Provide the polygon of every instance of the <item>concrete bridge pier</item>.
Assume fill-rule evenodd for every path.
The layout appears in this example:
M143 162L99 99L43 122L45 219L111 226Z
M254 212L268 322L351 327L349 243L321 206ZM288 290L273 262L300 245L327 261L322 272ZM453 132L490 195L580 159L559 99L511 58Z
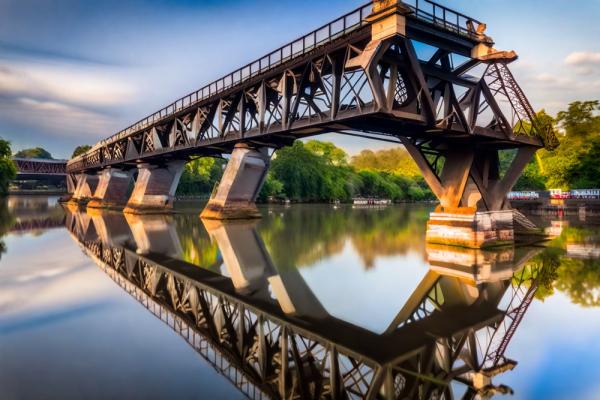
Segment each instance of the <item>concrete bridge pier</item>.
M430 188L441 203L430 215L426 233L426 242L473 248L480 248L514 244L513 212L507 200L506 196L537 149L533 146L520 146L507 171L503 175L500 170L499 153L500 149L492 147L482 148L471 146L447 144L442 148L436 150L439 157L443 158L443 166L436 169L425 156L433 149L420 147L414 142L404 138L402 142L417 164Z
M201 214L202 218L223 220L232 219L243 219L260 218L260 214L256 206L255 202L266 176L270 162L270 158L267 147L253 148L240 142L235 147L217 189L213 194Z
M126 171L116 168L107 167L99 175L99 181L92 200L87 205L88 208L115 208L120 209L124 207L128 200L128 193L132 179L132 175L131 171Z
M172 210L175 193L186 162L185 160L174 160L160 166L145 163L138 165L138 176L135 182L134 188L124 210L125 213L140 214L147 214L168 212Z
M69 202L73 204L85 204L92 199L95 193L99 180L99 176L95 174L82 173L76 176L76 183L74 191L72 196Z

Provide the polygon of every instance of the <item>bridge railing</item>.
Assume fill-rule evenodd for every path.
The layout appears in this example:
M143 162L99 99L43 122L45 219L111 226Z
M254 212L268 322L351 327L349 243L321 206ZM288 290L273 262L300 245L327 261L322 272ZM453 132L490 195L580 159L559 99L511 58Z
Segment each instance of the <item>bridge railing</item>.
M261 74L294 58L307 53L320 46L328 43L343 35L369 24L365 19L372 11L373 1L370 2L330 22L258 59L211 83L179 99L158 111L126 128L114 135L97 143L91 151L142 130L182 110L238 85L247 80ZM475 29L481 22L465 15L429 0L405 0L404 3L413 11L412 18L432 24L437 27L476 40L478 36ZM69 167L77 160L82 161L84 155L73 159L69 163Z

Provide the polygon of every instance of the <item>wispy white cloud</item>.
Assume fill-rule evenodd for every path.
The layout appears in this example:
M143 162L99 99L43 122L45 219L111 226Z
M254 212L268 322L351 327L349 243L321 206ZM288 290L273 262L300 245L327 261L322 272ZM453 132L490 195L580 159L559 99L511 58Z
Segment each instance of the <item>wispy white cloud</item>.
M600 52L588 52L585 51L581 52L573 52L568 55L565 59L565 63L571 65L587 65L591 64L596 66L600 64Z
M73 105L56 101L39 100L28 97L20 97L8 102L3 102L0 108L0 116L3 120L19 122L23 125L37 128L42 132L51 130L54 136L70 138L77 137L95 136L100 137L111 131L113 123L110 116Z
M583 51L581 52L573 52L567 55L564 61L565 64L574 68L574 71L579 75L596 77L600 76L600 52Z
M103 106L116 106L129 100L135 95L135 89L126 79L111 71L111 67L84 66L65 63L53 64L33 62L0 61L0 95L7 96L24 96L41 99L56 100L80 105Z

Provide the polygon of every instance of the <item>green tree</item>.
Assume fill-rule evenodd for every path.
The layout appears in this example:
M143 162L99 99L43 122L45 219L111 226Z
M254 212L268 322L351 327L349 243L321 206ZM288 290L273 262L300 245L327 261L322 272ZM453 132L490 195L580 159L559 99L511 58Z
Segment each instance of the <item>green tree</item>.
M11 151L10 142L7 141L0 138L0 196L5 196L8 192L9 182L14 179L15 179L17 171L15 166L11 158L12 153Z
M72 154L71 158L74 158L85 153L91 149L92 147L89 145L80 145L75 148Z
M571 164L567 167L565 179L571 188L596 188L600 187L600 134L593 137L590 137L586 145L588 151L580 151L576 162Z
M26 158L49 159L53 159L52 155L49 152L44 149L40 147L35 147L37 148L33 148L25 149L20 151L15 154L15 157L20 158Z
M301 141L295 141L293 145L278 150L271 164L271 171L274 178L283 183L284 191L289 198L298 201L317 201L327 199L327 193L324 172L326 169L326 164L324 158L318 156L306 148Z
M187 163L184 170L179 184L177 190L177 195L185 195L206 196L210 195L215 185L221 178L226 161L222 159L209 157L201 157Z
M347 159L348 157L345 151L330 142L324 142L316 140L310 140L304 145L307 149L315 154L324 158L328 162L333 165L339 166L347 164Z
M596 100L592 101L578 101L570 103L566 111L562 111L557 114L557 120L564 129L568 137L585 137L592 133L596 133L600 132L600 116L596 114L600 109L600 101Z
M278 180L269 172L262 187L258 197L258 201L262 202L266 202L270 197L274 198L278 198L285 197L284 188L283 183Z
M358 170L368 170L383 171L406 176L420 176L421 174L416 164L406 150L402 147L396 147L394 148L381 150L374 152L370 150L363 150L357 155L352 157L350 164Z

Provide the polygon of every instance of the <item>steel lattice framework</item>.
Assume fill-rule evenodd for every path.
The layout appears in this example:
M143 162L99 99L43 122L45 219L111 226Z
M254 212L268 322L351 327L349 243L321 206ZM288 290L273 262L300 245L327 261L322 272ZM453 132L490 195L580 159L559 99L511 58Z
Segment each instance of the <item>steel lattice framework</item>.
M68 173L91 171L108 166L133 167L140 161L159 163L167 160L227 153L239 142L275 148L289 144L298 138L327 132L405 138L415 141L428 140L433 150L449 142L508 147L556 145L553 133L537 122L533 109L507 67L507 59L486 60L470 58L472 48L481 43L490 43L490 38L482 34L483 23L427 0L408 2L406 36L397 35L383 40L372 40L369 17L374 6L370 3L296 40L183 98L96 145L88 153L69 161ZM427 47L426 56L416 50Z
M250 398L394 398L447 399L454 398L451 381L464 383L468 387L462 398L470 399L504 389L490 385L474 388L472 374L479 372L491 377L515 365L503 355L535 292L542 264L529 271L521 270L503 284L503 302L509 305L503 311L482 299L471 306L445 308L439 280L435 281L431 288L400 325L392 325L384 334L379 335L331 317L314 321L306 317L298 318L285 315L275 303L236 292L229 279L198 267L157 254L141 255L126 246L108 245L88 233L75 216L67 219L68 228L84 250L114 281L181 336L214 367Z
M20 176L21 174L36 175L66 175L67 171L67 160L49 160L41 159L19 158L13 158L13 162L17 168L17 172Z

